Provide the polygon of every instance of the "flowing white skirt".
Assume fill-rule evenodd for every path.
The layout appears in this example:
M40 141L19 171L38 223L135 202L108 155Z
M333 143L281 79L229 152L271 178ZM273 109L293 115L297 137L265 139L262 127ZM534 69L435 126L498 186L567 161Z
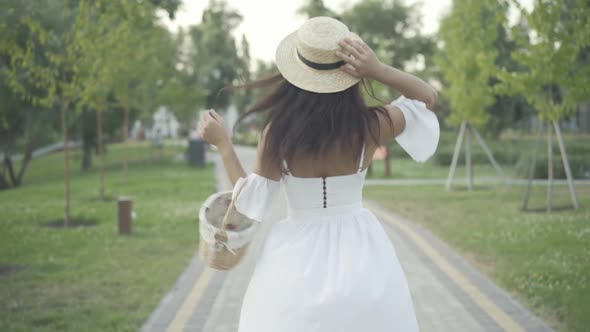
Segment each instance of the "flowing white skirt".
M288 217L274 224L266 237L242 304L238 332L402 332L414 332L419 330L408 285L394 248L383 227L372 212L362 207L347 208L343 207L334 207L313 212L306 211Z

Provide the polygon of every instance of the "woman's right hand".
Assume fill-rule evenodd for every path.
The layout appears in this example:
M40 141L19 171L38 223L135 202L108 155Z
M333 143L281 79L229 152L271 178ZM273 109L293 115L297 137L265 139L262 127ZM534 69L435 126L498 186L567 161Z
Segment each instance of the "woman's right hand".
M340 67L341 70L357 78L365 78L374 79L381 69L382 64L372 49L363 41L359 39L344 38L338 42L343 51L336 51L336 56L345 61L347 64Z
M198 130L201 137L209 143L216 146L218 149L222 149L227 146L231 146L231 139L225 128L223 118L212 109L200 112L200 117L198 125Z

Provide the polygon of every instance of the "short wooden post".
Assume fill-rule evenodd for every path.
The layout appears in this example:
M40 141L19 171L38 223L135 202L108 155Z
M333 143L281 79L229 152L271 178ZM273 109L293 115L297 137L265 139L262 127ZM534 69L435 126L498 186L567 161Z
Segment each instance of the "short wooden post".
M130 234L132 227L132 199L129 197L119 197L118 202L118 224L119 234Z

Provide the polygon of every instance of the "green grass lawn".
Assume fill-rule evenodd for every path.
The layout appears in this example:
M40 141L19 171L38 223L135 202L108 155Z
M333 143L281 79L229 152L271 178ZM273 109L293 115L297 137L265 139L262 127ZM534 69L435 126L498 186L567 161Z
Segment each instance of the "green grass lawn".
M581 207L578 211L568 210L547 214L543 212L520 212L525 186L516 186L510 191L501 186L477 186L475 191L469 192L461 187L448 193L442 186L385 186L367 187L364 195L428 228L486 273L502 287L511 292L522 302L560 331L587 331L590 324L590 238L590 185L577 185L577 191ZM535 186L530 204L534 207L544 206L545 187ZM565 205L569 203L569 194L566 186L560 186L554 190L556 205Z
M46 223L62 221L63 215L63 156L60 152L33 161L21 188L0 192L0 244L0 265L17 265L24 268L18 272L0 275L0 331L136 331L177 279L197 249L198 239L198 222L197 215L200 204L215 188L212 164L200 169L187 166L185 162L173 161L172 157L183 149L168 147L161 158L150 161L132 161L129 170L129 184L124 184L121 158L123 154L121 146L109 146L107 161L106 186L107 201L98 201L98 177L96 169L85 172L79 170L80 152L75 150L72 154L71 204L73 220L85 223L86 227L63 228L47 227ZM116 196L131 195L137 217L133 222L133 231L130 236L118 235ZM149 159L148 144L133 145L130 155L134 159Z

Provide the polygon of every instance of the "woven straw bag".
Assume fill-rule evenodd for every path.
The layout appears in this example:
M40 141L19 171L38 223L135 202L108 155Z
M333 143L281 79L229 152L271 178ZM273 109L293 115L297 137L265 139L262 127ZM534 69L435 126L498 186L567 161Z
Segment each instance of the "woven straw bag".
M199 256L205 264L209 267L220 270L230 270L239 263L246 252L247 248L253 237L258 226L258 222L249 218L235 210L235 200L241 192L246 182L245 180L237 192L236 198L232 199L232 191L225 191L216 193L210 196L202 205L199 211L199 230L200 234L199 251Z

